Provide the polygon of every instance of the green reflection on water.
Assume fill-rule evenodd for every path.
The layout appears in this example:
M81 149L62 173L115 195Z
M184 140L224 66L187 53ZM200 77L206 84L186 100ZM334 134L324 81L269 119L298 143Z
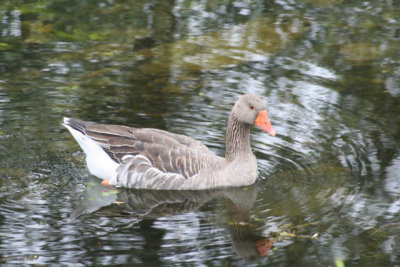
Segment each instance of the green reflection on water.
M399 255L398 182L400 127L400 88L398 4L388 1L262 1L243 3L236 1L186 1L182 3L135 1L101 2L52 0L48 1L3 1L0 5L0 157L1 161L0 224L2 234L7 235L0 247L1 263L14 264L60 263L75 264L80 258L89 264L121 264L129 262L149 263L158 254L157 263L174 264L191 260L240 266L242 262L236 253L246 259L246 247L263 237L273 238L280 232L309 236L320 234L318 241L288 237L277 242L260 264L333 266L338 258L347 266L386 266L397 264ZM82 153L60 125L62 115L72 115L95 121L159 128L194 136L222 153L225 118L232 102L242 91L253 91L267 98L272 110L271 115L280 132L275 140L263 138L256 130L254 146L260 162L259 192L254 206L239 210L227 200L213 199L199 205L193 203L191 212L171 217L150 216L139 225L129 228L130 219L114 219L120 211L113 192L99 196L115 204L93 216L90 204L84 218L72 223L66 220L79 205L81 196L95 184L86 184L88 177ZM170 237L177 225L198 234L198 238L182 241L181 236ZM149 242L144 245L133 238L138 236ZM238 233L250 233L229 238L241 227ZM258 253L254 245L251 251Z

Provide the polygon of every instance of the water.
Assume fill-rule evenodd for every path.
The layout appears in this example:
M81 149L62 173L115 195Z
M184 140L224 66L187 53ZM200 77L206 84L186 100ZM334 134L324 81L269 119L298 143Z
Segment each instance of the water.
M0 263L10 265L49 264L72 265L197 265L242 266L246 264L265 266L364 266L398 266L400 262L400 150L400 49L400 4L396 1L331 1L327 0L281 1L152 1L101 1L47 1L1 1L0 13ZM101 186L98 179L89 175L84 162L84 155L70 135L60 124L63 116L78 117L86 120L143 127L154 127L191 136L203 142L220 155L224 155L224 133L227 116L234 101L244 92L258 93L266 100L271 121L277 133L277 137L271 137L254 128L252 132L253 148L259 162L259 177L256 184L249 187L197 192L166 192L121 189L117 191Z

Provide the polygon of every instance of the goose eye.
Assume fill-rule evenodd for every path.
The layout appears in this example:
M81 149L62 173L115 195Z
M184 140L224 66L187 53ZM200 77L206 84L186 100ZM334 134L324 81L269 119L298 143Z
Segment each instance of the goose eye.
M254 110L254 106L250 106L250 109Z

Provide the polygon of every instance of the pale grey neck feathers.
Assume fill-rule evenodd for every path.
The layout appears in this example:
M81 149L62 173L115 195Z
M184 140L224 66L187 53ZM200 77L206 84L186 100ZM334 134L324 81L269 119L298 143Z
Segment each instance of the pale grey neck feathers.
M227 126L226 135L226 151L225 156L229 161L233 160L238 157L248 155L248 153L252 153L250 145L250 125L246 123L240 122L235 115L234 112L231 112L228 122Z

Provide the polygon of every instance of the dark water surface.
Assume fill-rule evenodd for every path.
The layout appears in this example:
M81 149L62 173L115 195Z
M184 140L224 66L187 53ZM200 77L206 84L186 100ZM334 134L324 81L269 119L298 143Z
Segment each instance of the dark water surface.
M400 3L395 0L360 1L327 0L261 1L110 1L62 0L20 1L2 0L0 7L0 264L93 265L189 265L242 266L246 264L271 266L400 266ZM259 163L258 183L251 187L195 192L176 192L112 189L101 186L98 179L89 175L82 152L70 135L60 124L63 116L78 117L86 120L143 127L155 127L191 136L203 142L220 155L224 155L224 134L227 116L234 101L244 92L256 93L265 98L277 136L272 137L254 128L252 132L253 148Z

